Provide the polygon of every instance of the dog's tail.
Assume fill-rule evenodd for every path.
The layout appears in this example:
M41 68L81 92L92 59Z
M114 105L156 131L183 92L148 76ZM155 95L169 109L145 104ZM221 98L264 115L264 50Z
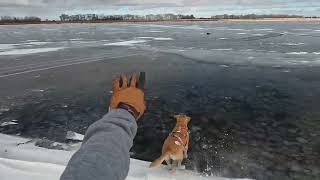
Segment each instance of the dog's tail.
M161 165L164 160L168 158L169 154L169 152L165 152L167 153L162 154L159 158L155 160L150 164L149 168L157 167L157 166Z

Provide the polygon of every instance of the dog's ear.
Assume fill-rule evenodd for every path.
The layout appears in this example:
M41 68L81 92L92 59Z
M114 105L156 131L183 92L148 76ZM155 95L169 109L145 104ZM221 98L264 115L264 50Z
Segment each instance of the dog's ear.
M186 116L187 122L190 122L191 118L192 117Z

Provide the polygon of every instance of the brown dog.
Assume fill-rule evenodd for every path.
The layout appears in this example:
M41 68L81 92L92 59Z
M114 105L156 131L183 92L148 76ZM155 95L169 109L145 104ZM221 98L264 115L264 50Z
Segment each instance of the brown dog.
M158 166L165 160L167 164L169 169L177 168L182 169L181 163L184 158L187 158L187 154L189 141L188 124L191 119L191 118L185 115L176 115L174 116L177 122L175 127L165 141L162 150L162 154L159 158L155 160L150 164L150 168Z

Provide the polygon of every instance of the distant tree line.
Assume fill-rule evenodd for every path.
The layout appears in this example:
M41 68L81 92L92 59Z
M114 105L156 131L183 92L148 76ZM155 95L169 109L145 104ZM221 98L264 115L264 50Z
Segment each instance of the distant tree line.
M41 22L41 18L33 16L19 17L5 16L1 16L0 18L0 22L3 23L26 23L37 22Z
M225 14L223 15L216 15L211 17L211 19L255 19L272 18L304 18L304 16L296 15L274 15L276 14L264 15L251 14L243 15L233 15Z
M194 15L184 15L178 14L180 15L170 14L155 14L157 15L152 14L146 15L145 16L126 14L128 15L112 15L92 14L78 14L74 15L62 14L59 19L63 22L68 22L87 21L161 21L170 20L189 19L195 19Z

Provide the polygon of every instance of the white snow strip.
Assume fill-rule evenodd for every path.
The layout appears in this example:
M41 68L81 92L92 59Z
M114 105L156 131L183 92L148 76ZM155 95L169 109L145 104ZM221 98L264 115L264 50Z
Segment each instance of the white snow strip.
M233 49L231 48L227 48L225 49L212 49L210 50L221 51L231 51Z
M315 30L313 31L320 32L320 30Z
M236 33L239 35L244 35L248 33L246 33Z
M285 54L294 55L305 55L309 53L307 52L289 52Z
M16 49L8 51L0 52L0 56L3 55L21 55L32 54L39 53L50 52L57 51L65 48L61 47L58 47L56 48L43 48L27 49Z
M32 45L41 45L48 44L51 42L28 42L23 44Z
M66 137L66 139L71 140L82 141L84 139L84 135L71 131L68 131Z
M40 89L33 89L30 91L35 92L44 92L46 90Z
M16 45L18 44L0 44L0 50L4 50L13 49L15 46Z
M288 42L286 43L281 43L281 45L294 46L304 45L306 43L296 43Z
M160 37L156 37L158 38L154 38L154 40L166 41L173 40L172 38Z
M72 39L68 39L71 41L81 41L85 39L82 38L76 38Z
M37 42L39 40L26 40L26 42Z
M218 65L221 67L228 68L230 66L226 65Z
M263 29L252 29L255 31L273 31L275 29L270 29L264 28L266 29L261 28Z
M314 52L311 54L320 55L320 52Z
M109 43L103 45L110 46L131 46L135 44L144 43L149 41L146 40L131 40L127 41L123 41L121 42Z
M229 38L218 38L221 40L227 40Z
M165 31L154 30L149 31L147 32L156 33L160 33Z
M249 30L241 29L234 29L231 28L227 29L220 29L222 30L235 31L247 31Z
M294 31L310 31L312 29L291 29Z
M264 36L266 34L253 34L253 36Z
M1 180L58 180L69 160L76 150L68 151L47 149L38 147L34 145L34 142L30 142L30 139L27 139L19 137L0 134L0 168ZM181 179L186 180L237 180L235 179L212 176L204 177L195 172L187 170L180 170L173 173L169 171L163 166L151 169L148 168L150 162L140 161L141 160L130 159L130 169L126 180L177 180ZM23 143L18 146L16 145L19 143Z
M139 39L154 39L154 37L136 37Z
M12 122L4 122L0 124L0 127L2 127L10 125L15 125L19 124L15 122L10 121Z

